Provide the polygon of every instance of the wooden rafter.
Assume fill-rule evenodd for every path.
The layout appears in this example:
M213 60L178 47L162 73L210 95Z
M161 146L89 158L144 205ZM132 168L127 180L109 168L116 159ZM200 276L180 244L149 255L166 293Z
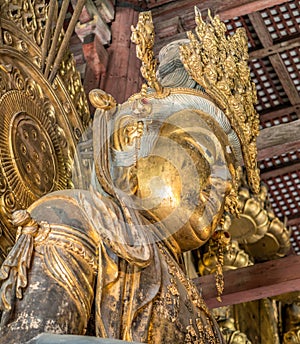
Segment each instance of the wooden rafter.
M229 1L219 0L183 0L179 1L156 1L152 4L153 3L148 4L148 8L152 8L152 12L154 17L158 15L162 18L167 19L178 15L179 17L183 12L193 11L194 6L196 6L202 11L211 10L213 14L218 14L222 20L231 19L235 17L240 16L262 10L266 8L281 4L286 2L286 0L233 0Z
M252 59L259 59L276 54L279 54L285 51L293 49L300 47L300 34L299 36L292 38L289 39L283 42L268 46L261 49L255 50L250 52L249 54L249 58Z
M277 108L273 108L266 110L268 111L262 112L260 114L261 118L264 122L269 121L270 121L279 117L290 114L295 113L300 110L300 101L299 103L291 106L281 106Z
M298 160L299 161L294 162L296 161L289 162L285 164L280 165L276 168L277 167L267 168L269 169L264 169L262 173L261 174L261 178L266 180L267 179L274 178L280 176L300 170L300 161Z
M287 222L287 226L297 225L300 224L300 218L298 213L297 216L295 215L288 218Z
M296 150L300 148L300 118L298 120L284 124L279 125L268 128L263 129L258 137L257 141L258 151L258 156L259 160L262 160L271 157L275 155L279 155Z
M225 288L222 297L222 304L216 300L217 294L214 275L210 275L199 277L194 280L195 284L202 293L204 299L209 307L212 308L246 302L279 295L290 292L296 291L300 291L300 256L292 255L287 257L263 263L256 264L252 266L224 272Z

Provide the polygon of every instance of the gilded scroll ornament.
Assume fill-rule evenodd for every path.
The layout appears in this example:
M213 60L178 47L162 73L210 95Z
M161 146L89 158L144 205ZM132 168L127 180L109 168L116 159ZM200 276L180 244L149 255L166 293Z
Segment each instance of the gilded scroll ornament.
M42 41L45 27L43 23L47 20L47 7L43 1L34 1L30 0L20 1L15 1L3 0L1 7L1 18L9 21L13 23L18 29L18 30L23 31L30 40L32 42L39 46L42 44ZM26 44L25 42L22 44Z
M99 89L95 90L90 91L89 96L89 98L92 104L95 108L98 108L104 110L109 110L113 108L117 105L116 100L109 94Z

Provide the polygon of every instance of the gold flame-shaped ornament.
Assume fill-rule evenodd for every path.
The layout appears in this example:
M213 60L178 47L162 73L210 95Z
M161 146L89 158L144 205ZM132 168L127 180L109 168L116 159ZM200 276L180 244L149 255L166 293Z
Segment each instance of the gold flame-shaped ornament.
M247 173L248 181L250 186L255 193L259 193L260 185L259 169L257 167L257 154L256 141L259 131L259 118L258 114L254 108L254 105L257 101L255 86L251 80L249 68L247 64L248 58L248 54L247 37L244 29L240 28L232 35L225 36L226 28L224 23L220 21L219 15L212 18L209 11L208 16L209 22L204 22L201 16L199 9L195 7L196 35L191 32L186 33L191 43L181 46L181 59L186 69L193 79L204 88L209 95L224 112L237 135L240 141L242 149L244 162Z

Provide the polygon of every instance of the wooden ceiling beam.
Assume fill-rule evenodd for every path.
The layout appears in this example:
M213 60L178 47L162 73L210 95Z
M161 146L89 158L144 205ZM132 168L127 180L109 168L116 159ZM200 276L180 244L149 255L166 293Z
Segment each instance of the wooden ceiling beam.
M285 106L281 106L275 109L273 108L268 110L263 113L260 113L261 120L265 121L264 122L273 120L282 116L289 115L293 113L297 113L300 109L300 103L290 106L291 105Z
M252 51L249 54L249 59L251 60L255 59L259 59L270 56L270 55L279 54L285 51L294 49L299 47L300 45L300 35L297 37L291 38L283 42L272 45L268 47Z
M262 160L268 158L290 152L300 149L300 118L298 120L284 124L282 124L261 130L259 135L257 139L258 155L258 160Z
M289 218L291 217L288 218L287 222L287 226L299 225L300 223L300 216L298 213L296 217Z
M213 308L230 305L262 299L300 290L300 256L295 255L291 255L284 258L279 259L257 264L247 267L224 272L224 276L225 288L222 297L222 304L216 300L217 294L215 283L215 275L210 275L202 276L193 280L197 287L201 292L204 299L209 308Z
M286 66L285 65L279 54L274 54L276 55L269 56L270 61L279 78L282 85L292 105L299 103L299 93L294 83L291 78ZM297 114L300 119L300 110L296 110Z
M283 165L283 164L278 165L278 167L273 167L268 169L267 171L263 170L262 169L261 175L261 179L268 180L266 179L274 178L280 176L300 170L300 164L299 160L295 162L292 161L288 163Z
M213 14L218 14L222 20L231 19L235 17L259 11L269 7L272 7L286 2L286 0L233 0L229 1L219 0L202 0L201 2L198 0L183 0L179 1L170 1L167 3L164 1L160 7L160 2L150 3L148 4L148 8L152 10L153 17L157 17L166 19L169 18L182 15L183 12L193 11L194 6L197 6L201 11L205 11L210 8Z

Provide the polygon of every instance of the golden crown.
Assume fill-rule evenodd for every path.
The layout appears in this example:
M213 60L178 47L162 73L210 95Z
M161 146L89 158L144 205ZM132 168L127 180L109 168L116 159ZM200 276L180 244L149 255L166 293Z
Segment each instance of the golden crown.
M253 106L257 102L255 86L251 80L249 68L247 64L248 56L247 36L244 29L240 28L232 35L226 35L226 25L220 21L219 16L212 17L209 11L208 16L208 22L203 21L200 11L195 6L196 35L191 32L186 32L190 42L180 47L181 59L186 70L197 83L205 88L206 92L216 104L225 114L229 120L240 141L249 184L254 192L258 193L260 186L259 170L257 166L257 157L256 138L259 132L259 117ZM163 89L156 78L156 61L153 54L154 36L154 28L150 12L142 12L136 28L132 27L132 41L137 44L137 56L142 62L141 72L150 87L154 88L158 97L168 96L168 91Z

